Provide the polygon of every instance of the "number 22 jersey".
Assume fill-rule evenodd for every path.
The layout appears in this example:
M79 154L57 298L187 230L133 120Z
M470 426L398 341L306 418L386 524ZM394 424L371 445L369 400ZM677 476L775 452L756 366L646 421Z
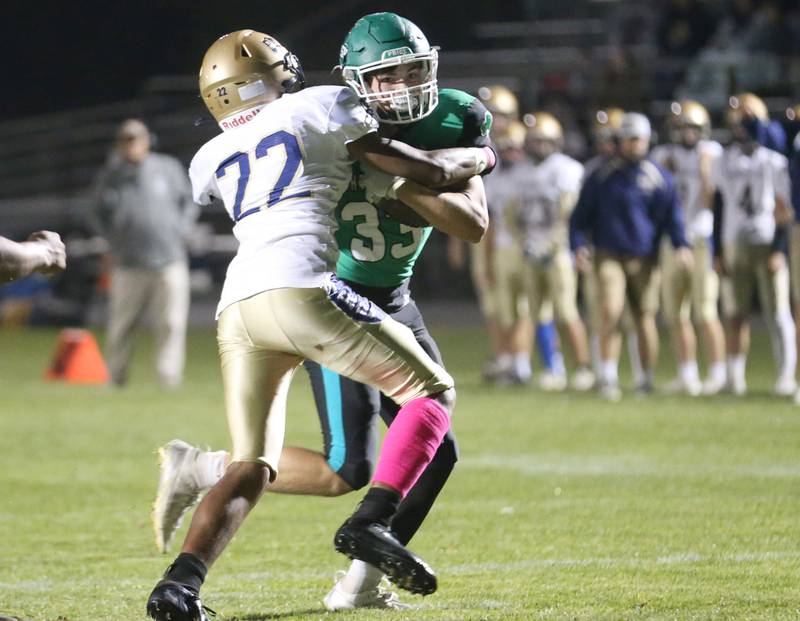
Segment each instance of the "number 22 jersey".
M239 242L238 252L229 265L216 315L229 305L267 290L279 288L308 288L321 286L327 274L333 271L338 253L334 232L336 227L334 209L351 179L353 163L345 145L377 129L377 122L348 87L320 86L285 95L264 107L246 124L218 135L203 146L193 158L189 169L194 201L207 205L213 197L221 200L234 223L233 232Z

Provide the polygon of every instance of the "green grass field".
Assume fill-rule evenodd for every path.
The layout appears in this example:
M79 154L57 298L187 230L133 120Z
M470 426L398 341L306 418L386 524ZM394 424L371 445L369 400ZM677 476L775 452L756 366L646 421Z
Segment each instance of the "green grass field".
M754 335L758 347L750 362L751 397L690 400L682 397L627 397L618 405L575 394L545 395L531 388L493 389L479 384L477 370L485 353L480 331L433 328L460 389L455 423L463 458L413 547L438 570L440 590L430 598L403 596L420 607L410 612L357 611L344 619L487 620L582 619L759 619L775 621L800 617L800 408L768 396L774 372L764 333ZM173 437L221 448L228 446L214 340L210 330L192 333L186 385L171 394L158 390L146 339L137 352L131 385L123 391L46 383L40 378L54 347L55 331L0 333L0 613L36 620L143 620L146 596L172 557L156 553L148 515L157 477L156 448ZM203 601L228 619L331 619L320 604L335 571L347 565L331 546L332 534L361 494L336 499L266 496L207 578ZM289 401L288 441L318 448L321 439L306 379L299 373ZM662 375L672 370L665 351Z

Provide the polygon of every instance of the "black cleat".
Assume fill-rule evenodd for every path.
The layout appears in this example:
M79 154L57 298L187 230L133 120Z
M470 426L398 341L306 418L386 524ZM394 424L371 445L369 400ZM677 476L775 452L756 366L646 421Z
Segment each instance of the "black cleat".
M161 580L154 588L147 602L147 615L157 621L209 621L206 612L215 613L202 605L199 596L189 589L179 583L168 580Z
M434 593L437 588L437 578L431 567L424 561L401 544L387 527L379 523L348 519L338 530L334 539L334 545L337 551L352 559L358 559L379 569L398 587L416 594L427 595Z

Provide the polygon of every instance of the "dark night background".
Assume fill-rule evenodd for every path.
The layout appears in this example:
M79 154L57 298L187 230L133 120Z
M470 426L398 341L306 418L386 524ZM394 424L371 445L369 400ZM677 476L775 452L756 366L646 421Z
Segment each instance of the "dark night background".
M206 49L214 39L229 31L250 27L273 34L298 55L307 69L327 69L335 64L342 39L353 22L364 13L386 10L399 12L422 25L431 42L449 50L469 48L474 36L472 25L479 21L512 20L522 16L521 3L464 0L455 11L449 2L341 0L335 2L226 0L219 2L176 0L138 3L116 2L24 2L14 0L5 6L3 23L0 27L10 83L0 106L3 119L14 118L136 97L145 79L155 75L196 74Z

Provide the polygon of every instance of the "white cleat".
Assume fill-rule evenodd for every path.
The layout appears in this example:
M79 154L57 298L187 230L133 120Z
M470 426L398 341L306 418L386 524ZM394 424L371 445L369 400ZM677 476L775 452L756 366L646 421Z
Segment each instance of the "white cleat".
M697 379L690 380L679 377L676 377L665 385L662 392L669 394L684 394L695 397L703 394L703 384Z
M573 389L580 392L587 392L593 388L596 380L595 375L589 367L579 367L572 375L571 384Z
M729 378L728 382L725 389L735 396L745 396L747 393L747 387L745 379L738 380L734 378Z
M159 449L160 465L160 475L155 503L153 508L152 517L157 547L160 552L166 553L175 532L179 527L185 513L199 501L204 490L198 485L193 471L200 449L175 438Z
M774 386L773 391L775 395L785 397L794 395L797 390L797 383L793 376L786 375L779 377Z
M567 379L565 375L547 371L549 372L544 372L539 376L537 384L540 389L546 392L559 392L565 390L567 387Z
M341 585L346 572L340 571L336 573L334 586L322 601L327 610L332 612L360 608L368 608L402 610L411 609L415 606L401 602L397 594L381 585L379 585L373 589L357 593L350 593L344 590Z
M616 402L620 401L622 397L622 393L618 385L614 384L604 384L600 386L599 391L600 397L605 400L611 402Z
M714 378L710 377L703 383L702 390L702 394L708 396L714 396L725 390L727 383L727 377L722 377Z

